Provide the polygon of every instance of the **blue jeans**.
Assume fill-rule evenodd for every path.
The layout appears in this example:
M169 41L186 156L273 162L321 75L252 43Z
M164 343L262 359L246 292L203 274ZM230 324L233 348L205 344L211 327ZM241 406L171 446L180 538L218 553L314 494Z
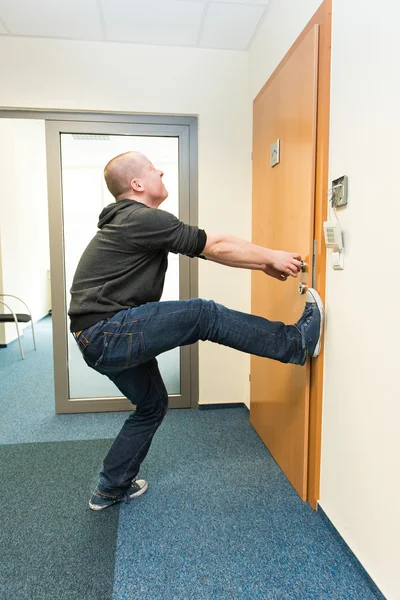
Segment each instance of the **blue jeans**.
M156 356L176 347L192 344L200 340L215 342L247 353L269 358L283 362L304 365L307 359L307 352L302 346L301 334L295 325L286 325L280 322L272 322L264 318L232 310L214 302L200 299L182 301L155 302L121 311L109 319L104 320L83 331L76 339L85 361L91 368L109 377L117 387L136 407L124 424L105 459L97 489L105 495L116 495L129 488L131 481L138 474L140 466L148 451L153 437L167 412L168 395L158 368Z

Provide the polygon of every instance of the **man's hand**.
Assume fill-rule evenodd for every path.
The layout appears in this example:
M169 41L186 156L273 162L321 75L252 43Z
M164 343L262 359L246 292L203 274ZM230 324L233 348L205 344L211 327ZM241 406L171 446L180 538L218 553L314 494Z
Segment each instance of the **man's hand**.
M282 281L286 281L288 276L297 277L297 276L301 269L301 255L297 253L291 253L283 251L271 251L272 255L271 256L270 264L266 265L262 270L268 275Z
M283 274L272 267L270 267L266 265L264 265L261 269L264 273L271 277L278 279L280 281L286 281L288 276Z

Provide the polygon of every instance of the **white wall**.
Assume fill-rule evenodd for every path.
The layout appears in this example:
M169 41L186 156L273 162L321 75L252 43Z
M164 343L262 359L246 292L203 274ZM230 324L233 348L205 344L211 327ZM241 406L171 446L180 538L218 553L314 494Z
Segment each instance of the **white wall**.
M8 57L0 62L1 105L5 107L24 107L199 115L199 225L209 231L226 231L247 239L251 239L251 113L248 101L248 60L244 52L102 43L4 37L0 38L0 57ZM200 403L249 402L249 356L208 342L200 345ZM199 261L199 296L212 298L238 310L250 311L250 273Z
M400 220L399 194L397 188L400 127L400 81L398 74L400 43L398 32L400 6L388 0L379 3L336 0L333 7L332 86L330 153L330 179L347 173L349 180L349 206L339 213L346 237L345 271L337 272L328 267L328 317L326 343L322 449L321 505L389 600L400 600L399 564L400 514L398 509L400 493L400 439L397 427L400 421L400 394L398 380L398 342L400 331L398 312L400 287L396 268L398 249L398 224Z
M9 119L0 119L0 220L2 255L2 277L0 293L12 294L21 298L30 308L34 321L46 315L49 309L48 284L49 248L44 122L32 120L20 121ZM0 344L9 343L17 337L15 324L2 325L0 333ZM14 298L2 299L13 308L15 312L26 312L25 307ZM31 336L30 324L27 335ZM32 344L32 339L27 342Z
M265 18L249 50L249 75L250 101L252 102L306 25L321 4L321 0L301 0L301 2L294 0L270 0Z
M399 328L397 314L400 289L397 270L398 240L397 226L400 221L400 206L395 181L398 170L400 83L397 73L400 56L400 41L398 36L399 6L387 0L378 3L342 0L333 0L332 80L331 100L330 179L346 174L349 178L349 205L339 213L345 233L345 268L344 272L332 271L328 257L326 309L327 313L320 505L385 595L390 600L400 600L399 564L400 514L398 509L400 493L400 437L397 432L400 419L400 396L397 372ZM267 17L249 52L249 66L251 102L317 9L320 1L272 0Z
M0 293L4 293L3 290L3 286L2 265L2 251L1 228L1 219L0 222ZM5 340L5 325L3 324L1 325L0 326L0 345L4 345L6 343ZM0 313L7 312L9 311L4 307L4 305L0 303ZM5 299L1 297L2 300L5 301ZM0 155L0 159L1 161L1 157Z

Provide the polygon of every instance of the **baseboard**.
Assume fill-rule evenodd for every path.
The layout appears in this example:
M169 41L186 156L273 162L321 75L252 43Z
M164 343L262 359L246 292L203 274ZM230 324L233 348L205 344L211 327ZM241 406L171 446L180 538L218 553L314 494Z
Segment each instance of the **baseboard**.
M48 312L48 313L44 315L35 321L34 320L34 325L37 322L42 321L40 320L46 319L52 316L52 314L51 310L49 311Z
M336 528L332 523L320 505L318 503L317 513L321 518L326 526L346 551L365 581L368 586L374 594L377 600L387 600L363 566Z
M218 404L199 404L198 407L199 410L211 410L215 409L234 408L241 408L245 407L247 408L245 404L243 403L222 403Z

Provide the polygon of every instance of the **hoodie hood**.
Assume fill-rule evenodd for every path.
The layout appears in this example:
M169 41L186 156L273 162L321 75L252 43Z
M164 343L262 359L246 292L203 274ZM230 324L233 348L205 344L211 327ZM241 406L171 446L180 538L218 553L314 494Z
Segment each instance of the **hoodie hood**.
M117 202L114 202L106 206L99 215L99 219L97 227L101 229L107 224L112 221L117 213L122 210L127 206L133 203L137 204L137 201L129 199L125 200L121 200Z

